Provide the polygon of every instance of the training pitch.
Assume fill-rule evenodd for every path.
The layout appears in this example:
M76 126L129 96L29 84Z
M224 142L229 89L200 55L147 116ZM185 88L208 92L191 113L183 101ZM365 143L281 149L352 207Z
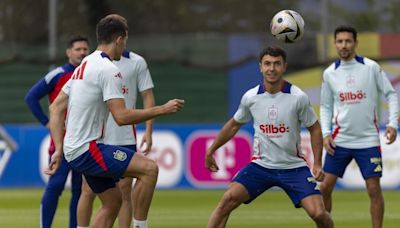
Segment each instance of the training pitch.
M156 190L149 216L149 227L154 228L204 228L211 213L223 193L223 190ZM315 227L313 223L302 209L295 209L286 194L279 190L267 192L249 205L243 205L231 214L227 227L234 228L250 227L255 228L288 228L292 227L299 228L306 228ZM39 206L43 190L39 189L0 189L0 227L15 228L30 228L39 227ZM344 228L362 228L371 227L369 212L369 200L366 191L335 191L334 196L334 207L332 215L335 223L335 227ZM400 191L384 191L385 203L385 211L384 228L400 228ZM52 226L57 228L68 227L68 203L70 196L70 191L65 191L60 199L59 206ZM96 209L100 201L96 200Z

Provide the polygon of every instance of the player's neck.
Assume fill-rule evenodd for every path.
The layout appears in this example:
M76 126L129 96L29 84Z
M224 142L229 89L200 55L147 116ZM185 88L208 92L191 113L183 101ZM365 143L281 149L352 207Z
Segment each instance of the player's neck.
M281 79L275 82L268 82L264 80L263 84L264 84L265 91L271 94L274 94L280 92L282 89L284 81L285 80Z
M356 53L353 53L353 54L346 58L341 58L340 57L341 61L347 62L350 61L354 59L356 55Z
M115 46L112 44L101 44L97 46L97 50L101 51L108 55L111 60L114 60L115 58Z

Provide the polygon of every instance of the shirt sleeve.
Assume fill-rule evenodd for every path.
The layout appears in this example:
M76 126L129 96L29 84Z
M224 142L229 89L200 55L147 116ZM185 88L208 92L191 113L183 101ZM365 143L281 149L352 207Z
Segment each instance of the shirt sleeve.
M323 81L321 87L321 95L320 112L321 126L323 137L325 137L329 135L331 135L332 119L333 113L333 93L329 84L327 80L326 73L324 73L323 77Z
M306 94L302 94L299 98L299 107L298 111L299 117L300 122L305 126L308 127L312 126L318 119L312 107L308 97Z
M239 123L245 123L250 121L252 117L251 114L248 99L248 98L245 93L242 98L238 109L234 115L234 120Z
M386 73L378 66L380 65L376 65L374 69L375 71L376 80L378 88L378 89L386 98L388 103L389 111L389 122L386 126L392 127L396 129L398 128L398 98L396 92L393 87L386 75Z
M148 66L146 62L142 57L138 62L138 69L137 67L138 75L138 88L139 92L141 92L143 91L154 87L153 81L152 80L151 75L149 71Z
M40 100L48 94L51 89L44 78L40 80L39 80L28 92L25 97L25 101L28 107L33 114L40 123L45 126L48 122L49 121L48 117L44 112L40 104Z
M105 101L116 98L124 98L122 91L122 78L121 74L117 68L115 67L112 67L105 69L102 73L100 77L100 87L102 88L103 96L103 101Z
M70 92L72 80L70 78L64 85L62 89L63 92L69 96L70 96Z

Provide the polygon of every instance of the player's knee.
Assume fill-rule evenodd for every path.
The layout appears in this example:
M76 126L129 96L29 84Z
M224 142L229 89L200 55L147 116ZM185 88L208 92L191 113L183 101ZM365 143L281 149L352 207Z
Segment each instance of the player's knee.
M327 196L331 194L333 190L333 189L328 183L324 182L323 181L320 185L320 190L323 196Z
M150 159L146 162L145 169L145 173L149 176L153 178L157 178L158 176L158 170L159 172L158 166L156 162Z
M331 218L330 219L330 214L324 210L318 210L316 211L312 214L310 215L313 220L318 223L325 223L325 222L330 220Z
M224 195L221 201L221 206L226 210L230 211L235 208L241 203L242 203L239 197L233 194L229 191L227 191Z

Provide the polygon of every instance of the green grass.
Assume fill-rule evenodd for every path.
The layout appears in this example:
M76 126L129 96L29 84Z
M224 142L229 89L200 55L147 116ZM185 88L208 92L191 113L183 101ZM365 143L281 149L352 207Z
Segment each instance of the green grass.
M149 218L149 226L153 228L200 228L205 227L209 216L222 195L224 191L178 190L156 190ZM280 191L268 191L250 205L243 205L233 212L228 223L228 227L233 228L245 227L260 228L272 227L277 228L307 228L315 226L302 209L295 209L286 195ZM14 228L39 226L39 206L43 189L1 189L0 194L0 227ZM362 228L371 227L369 213L369 200L365 191L336 191L334 195L334 210L332 215L334 219L336 227L343 228ZM386 209L384 227L389 228L400 227L400 191L384 191ZM53 227L59 228L68 226L68 201L71 194L67 191L61 196ZM96 201L97 208L100 201Z

